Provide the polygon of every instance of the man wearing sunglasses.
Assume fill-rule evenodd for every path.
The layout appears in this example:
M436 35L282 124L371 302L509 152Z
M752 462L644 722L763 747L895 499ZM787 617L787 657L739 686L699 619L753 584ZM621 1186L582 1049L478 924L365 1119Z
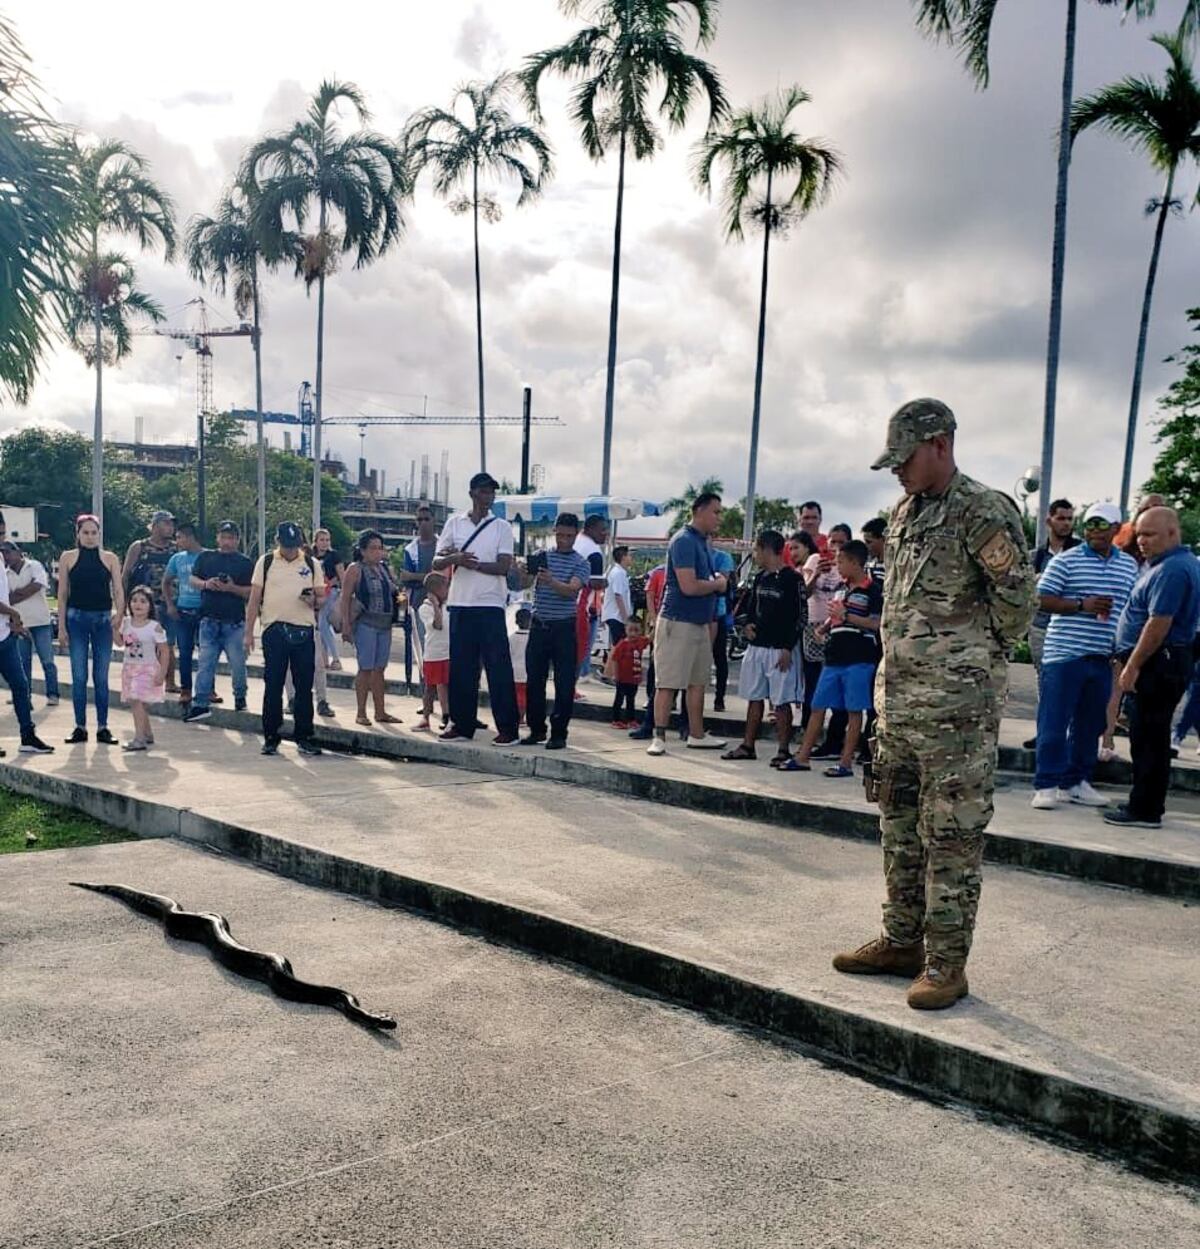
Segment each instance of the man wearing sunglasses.
M1037 760L1032 807L1049 811L1066 802L1102 808L1108 801L1090 785L1112 686L1112 667L1117 623L1139 572L1133 559L1113 546L1122 519L1118 506L1104 501L1090 506L1084 518L1084 543L1062 552L1049 561L1038 582L1039 610L1049 613L1041 669L1037 727Z
M1124 665L1118 683L1128 696L1133 783L1127 803L1104 813L1105 821L1118 826L1160 828L1169 784L1171 727L1174 710L1190 681L1194 663L1193 648L1200 621L1200 563L1189 548L1181 544L1179 517L1173 509L1153 506L1138 517L1136 524L1137 543L1146 562L1118 622L1115 652Z

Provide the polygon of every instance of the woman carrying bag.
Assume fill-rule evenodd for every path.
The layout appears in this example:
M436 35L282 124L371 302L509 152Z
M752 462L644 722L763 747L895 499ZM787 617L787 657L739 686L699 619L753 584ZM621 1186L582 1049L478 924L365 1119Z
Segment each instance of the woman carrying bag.
M371 726L366 710L368 695L373 696L376 724L394 724L402 722L387 712L385 706L386 669L390 656L394 610L397 599L397 587L387 563L387 553L382 537L377 531L367 530L360 535L355 560L344 572L340 600L342 637L355 646L358 668L354 683L357 702L356 724Z

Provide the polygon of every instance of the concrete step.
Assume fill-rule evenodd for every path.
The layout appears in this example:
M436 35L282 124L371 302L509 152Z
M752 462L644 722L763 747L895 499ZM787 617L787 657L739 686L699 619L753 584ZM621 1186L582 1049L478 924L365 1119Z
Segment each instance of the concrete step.
M1192 1249L1200 1237L1200 1206L1193 1191L1132 1173L1109 1158L1082 1155L954 1104L934 1104L837 1070L766 1034L737 1029L433 923L267 875L175 841L10 856L0 880L5 942L0 1004L4 1113L0 1129L0 1245L35 1249L105 1244L160 1249L293 1249L317 1245L451 1247L794 1249L802 1245L870 1245L1005 1249ZM343 986L399 1020L394 1035L367 1034L328 1009L274 998L266 988L223 970L200 946L164 937L157 923L67 883L82 878L170 892L185 906L224 913L241 941L289 956L299 974Z
M716 1015L779 1033L836 1063L940 1097L949 1097L1176 1174L1200 1174L1200 1047L1196 1046L1194 1004L1200 991L1196 909L1185 902L999 867L988 870L971 973L973 997L953 1011L930 1018L907 1009L901 981L837 976L829 956L875 935L882 884L878 850L860 842L804 834L780 824L731 819L706 810L651 804L529 776L516 777L371 757L261 758L254 739L216 725L186 727L163 720L156 752L132 757L95 745L0 764L5 784L72 803L125 827L182 837L297 879L412 909Z
M1022 744L1035 736L1036 722L1016 714L1006 716L1002 726L999 761L1002 770L1031 778L1035 769L1037 755ZM578 721L608 724L613 694L609 687L597 680L580 685L586 699L576 704L574 714ZM745 730L745 701L734 695L729 695L725 714L708 711L705 717L705 729L720 736L741 740ZM1132 782L1128 737L1117 736L1118 759L1097 764L1095 783L1127 788ZM1200 795L1200 759L1189 746L1172 765L1170 785L1173 791ZM327 681L332 689L349 690L353 688L355 672L353 658L342 658L346 670L327 673ZM386 683L388 693L400 697L420 696L419 686L410 686L400 677L390 677ZM773 726L765 722L760 732L760 741L774 740ZM248 673L259 680L262 676L262 665L252 660L247 666ZM491 707L485 686L480 695L482 707ZM228 676L228 664L220 664L218 671ZM644 696L639 696L639 703L644 706Z
M342 691L329 691L338 718L317 720L317 738L331 748L390 759L416 759L502 775L560 780L596 790L858 840L878 841L878 811L865 797L859 780L828 780L819 774L782 774L769 768L765 751L756 762L722 762L715 752L686 750L673 738L668 756L650 760L641 744L607 726L583 721L572 726L570 749L552 754L539 749L496 749L490 745L490 734L480 732L475 743L440 743L434 734L412 733L413 706L399 708L409 724L386 728L353 726L353 699ZM1021 776L1000 775L995 810L984 853L987 861L1137 889L1166 897L1200 898L1200 800L1184 794L1172 796L1172 811L1160 830L1116 829L1103 823L1096 811L1069 805L1050 813L1030 809L1030 792ZM212 724L253 733L261 726L257 711L234 713L227 682L219 682L227 702L212 709ZM161 718L180 718L181 707L170 700L154 709ZM120 705L119 688L111 691L113 705ZM1125 795L1110 789L1107 794L1114 802Z

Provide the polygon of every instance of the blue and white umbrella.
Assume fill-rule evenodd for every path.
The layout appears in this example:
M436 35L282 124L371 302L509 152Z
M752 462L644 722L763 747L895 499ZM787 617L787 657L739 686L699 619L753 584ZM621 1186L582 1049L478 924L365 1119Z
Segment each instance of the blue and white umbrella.
M645 516L657 516L662 514L661 506L653 502L621 496L555 496L530 494L496 497L492 507L493 514L510 522L519 519L534 526L553 525L560 513L573 513L583 521L592 516L599 516L610 521L626 521Z

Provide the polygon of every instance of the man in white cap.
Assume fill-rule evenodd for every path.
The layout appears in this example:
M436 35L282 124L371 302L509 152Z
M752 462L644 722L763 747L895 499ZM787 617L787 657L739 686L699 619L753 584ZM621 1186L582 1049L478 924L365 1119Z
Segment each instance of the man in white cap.
M1090 785L1112 688L1116 625L1138 575L1136 561L1113 545L1122 520L1118 506L1102 501L1089 507L1083 521L1084 543L1059 553L1046 565L1038 584L1040 610L1050 614L1043 651L1037 726L1037 761L1032 806L1039 810L1054 810L1062 801L1103 808L1108 801Z

